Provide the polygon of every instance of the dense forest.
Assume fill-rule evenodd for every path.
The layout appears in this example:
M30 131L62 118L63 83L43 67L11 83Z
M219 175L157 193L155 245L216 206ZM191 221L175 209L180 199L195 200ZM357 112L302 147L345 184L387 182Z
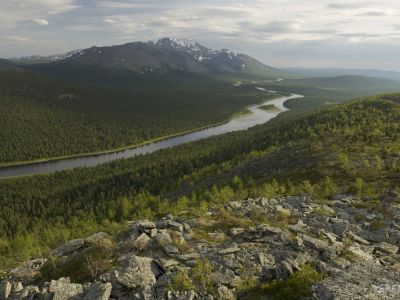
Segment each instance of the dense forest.
M279 118L267 124L254 127L246 131L232 133L157 152L149 155L118 161L92 168L83 168L49 175L0 181L0 236L0 265L6 267L12 263L28 258L54 244L101 229L109 231L118 228L123 220L138 218L153 218L170 212L181 213L199 213L211 205L232 199L250 196L282 194L307 194L322 198L342 191L369 195L366 199L366 207L378 208L380 195L386 193L388 188L398 188L400 165L400 94L389 94L360 99L289 118Z
M203 78L181 80L179 86L166 80L152 80L153 87L146 86L124 89L97 87L85 87L52 79L29 72L1 71L0 76L0 145L0 163L41 159L117 148L137 144L160 137L225 121L249 105L267 100L272 94L241 86L234 86L229 82L214 80Z

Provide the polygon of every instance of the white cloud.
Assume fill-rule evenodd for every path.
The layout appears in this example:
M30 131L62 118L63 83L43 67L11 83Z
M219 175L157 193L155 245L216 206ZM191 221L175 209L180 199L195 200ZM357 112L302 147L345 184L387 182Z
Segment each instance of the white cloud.
M50 24L49 23L46 19L41 19L37 18L32 21L37 24L42 26L46 26Z
M95 4L97 5L104 8L119 8L117 9L124 8L144 8L149 7L149 4L139 3L133 3L114 1L99 1Z
M17 42L27 42L31 40L25 37L17 36L4 36L3 38L7 40L9 40Z
M379 39L383 40L388 39L388 28L396 19L400 4L394 3L384 9L377 8L376 4L350 0L346 4L340 3L329 3L315 0L301 3L292 0L274 1L257 0L244 3L217 4L198 5L198 4L180 5L166 9L149 9L135 13L132 9L129 13L104 16L103 20L117 32L141 36L147 34L147 39L157 36L167 35L188 36L193 37L202 36L218 36L222 38L238 38L238 40L259 40L270 41L295 40L300 41L329 39L347 39L351 41L375 40ZM384 15L386 19L373 19L379 15ZM364 21L366 17L370 18L368 22Z
M47 25L46 22L48 17L57 15L62 13L66 13L81 7L77 4L77 0L23 0L19 1L9 0L0 0L0 27L3 29L10 29L18 27L20 24L32 21L39 25Z
M317 57L323 55L319 51L337 53L339 48L333 45L339 45L344 48L343 52L350 47L355 54L357 46L361 57L367 51L373 54L373 50L366 47L377 47L384 43L388 49L397 49L400 44L400 29L399 25L400 5L399 0L314 0L301 1L295 0L200 0L194 1L178 0L0 0L0 36L31 37L30 46L23 49L1 44L0 57L7 51L14 54L12 48L21 51L53 51L68 50L93 45L108 45L139 40L145 41L165 36L186 37L196 39L211 47L219 48L226 47L260 56L267 63L274 64L273 57L283 59L277 47L304 45L295 56L301 62L301 57ZM398 56L397 52L386 50L388 54L386 58ZM45 29L38 26L30 26L33 21L40 25L52 24ZM288 61L293 57L287 57ZM304 62L310 62L304 58Z

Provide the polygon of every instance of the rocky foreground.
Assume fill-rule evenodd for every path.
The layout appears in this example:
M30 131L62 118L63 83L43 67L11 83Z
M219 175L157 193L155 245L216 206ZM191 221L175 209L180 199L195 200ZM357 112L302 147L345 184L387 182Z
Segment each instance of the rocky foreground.
M72 240L53 250L45 257L30 261L9 272L8 277L0 283L0 299L222 299L274 299L274 295L251 293L260 283L283 282L296 273L310 266L320 275L318 280L312 283L308 299L400 299L400 206L397 201L397 196L393 190L374 207L368 207L357 197L346 195L335 195L329 201L319 202L307 197L286 197L270 199L262 198L227 203L223 208L209 211L196 218L176 218L170 215L155 221L143 220L128 223L125 231L115 237L100 232L84 239Z

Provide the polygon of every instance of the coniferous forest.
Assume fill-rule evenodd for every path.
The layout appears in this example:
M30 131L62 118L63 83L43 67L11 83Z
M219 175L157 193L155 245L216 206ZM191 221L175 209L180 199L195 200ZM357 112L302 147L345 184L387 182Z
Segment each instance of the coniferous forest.
M34 160L113 149L138 144L154 139L226 121L233 115L249 105L264 101L273 96L245 87L235 87L229 82L207 78L185 81L179 85L167 85L160 80L158 85L156 79L153 87L137 87L129 89L121 89L109 87L80 86L76 84L54 79L28 72L0 71L0 128L0 142L2 146L0 150L0 163Z
M0 229L2 237L0 247L4 266L18 258L26 258L49 245L102 228L112 229L125 220L136 218L150 218L172 212L178 213L186 210L201 211L212 205L235 197L242 198L246 196L302 193L324 198L336 191L362 193L377 197L388 188L397 188L399 183L398 173L400 169L399 144L400 94L391 94L353 100L348 103L325 108L293 118L279 118L270 123L252 128L244 132L237 132L196 142L148 155L126 160L121 160L93 168L85 168L61 172L51 175L2 180L0 186L1 204ZM365 205L380 205L368 202Z

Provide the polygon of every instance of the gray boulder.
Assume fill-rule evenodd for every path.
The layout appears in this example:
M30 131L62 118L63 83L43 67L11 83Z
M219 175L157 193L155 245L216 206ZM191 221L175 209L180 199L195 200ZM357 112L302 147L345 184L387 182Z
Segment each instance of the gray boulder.
M146 250L150 243L151 239L146 233L142 233L140 236L135 239L134 244L135 249L142 251Z
M9 272L10 277L11 275L12 281L20 282L18 281L20 281L25 284L28 284L34 281L35 278L39 273L40 268L46 263L47 259L35 259L26 262L20 265Z
M132 289L143 288L147 286L152 286L156 284L156 279L164 273L160 266L152 259L145 257L140 257L133 254L129 254L122 263L123 266L119 273L117 280L120 284L128 288Z
M61 278L58 280L52 280L49 286L49 287L48 291L53 294L53 296L52 300L75 300L82 299L82 298L84 294L83 290L83 286L81 284L77 284L71 283L69 278Z
M95 233L90 236L86 238L84 242L89 245L98 244L105 240L110 240L111 238L107 233L103 232L97 232L99 233Z
M227 287L223 285L219 285L217 289L218 299L223 300L235 300L236 298L234 292Z
M386 254L395 254L398 252L399 248L398 246L390 244L385 242L381 242L374 245L374 251L377 251L382 252Z
M326 241L315 238L312 237L304 234L301 234L300 236L305 244L308 246L320 251L325 251L329 249L329 245Z
M111 294L112 287L111 283L93 283L91 284L90 284L85 293L85 295L82 300L107 300L110 298Z
M365 300L388 299L400 299L400 274L392 269L387 269L379 265L372 263L365 262L352 264L347 268L343 270L339 270L318 284L314 286L314 299L321 300Z
M0 283L0 300L4 300L8 299L9 296L11 292L12 286L9 281L5 280Z
M85 247L85 240L83 239L76 239L74 240L68 241L68 242L61 246L52 250L50 253L54 256L64 256L72 253L81 249Z

